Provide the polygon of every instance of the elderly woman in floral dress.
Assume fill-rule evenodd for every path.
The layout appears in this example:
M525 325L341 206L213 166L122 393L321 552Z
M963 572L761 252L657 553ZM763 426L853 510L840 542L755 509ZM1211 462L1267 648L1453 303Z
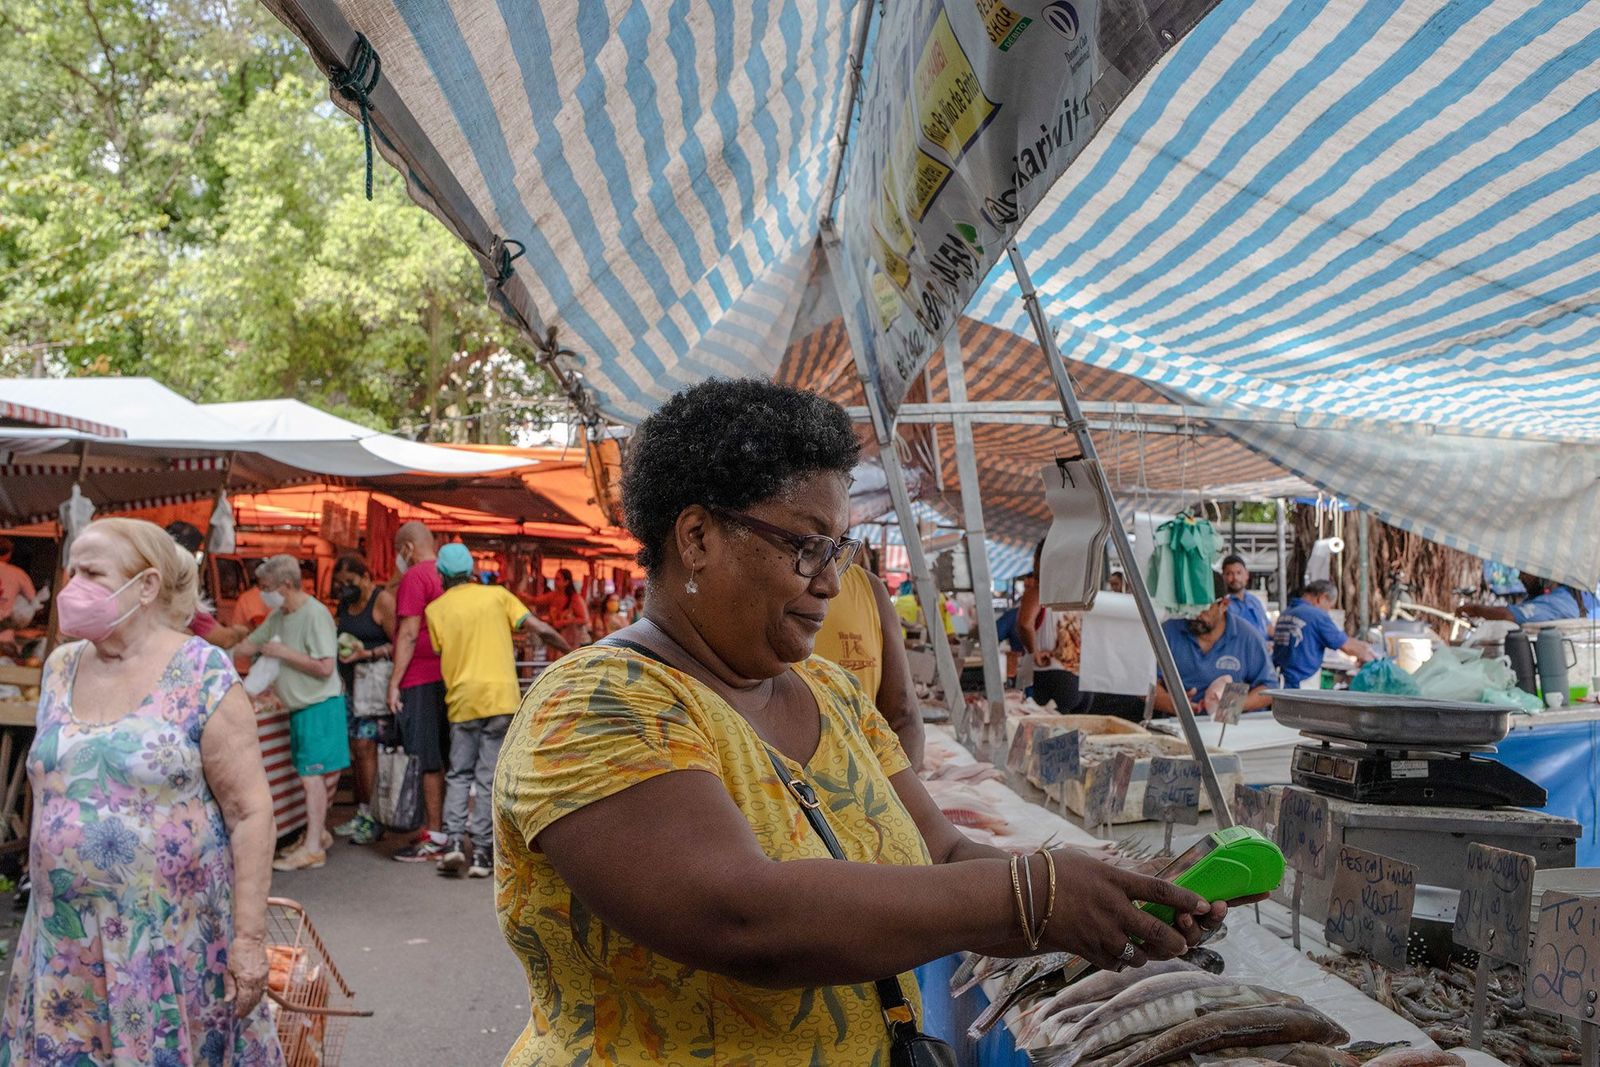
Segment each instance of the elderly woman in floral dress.
M207 1067L281 1067L283 1056L263 996L268 969L264 939L274 826L251 707L226 653L181 630L195 611L196 563L153 524L125 518L94 522L71 547L70 580L56 601L62 633L84 639L57 648L43 671L36 737L27 762L34 804L30 860L34 884L0 1028L0 1065Z

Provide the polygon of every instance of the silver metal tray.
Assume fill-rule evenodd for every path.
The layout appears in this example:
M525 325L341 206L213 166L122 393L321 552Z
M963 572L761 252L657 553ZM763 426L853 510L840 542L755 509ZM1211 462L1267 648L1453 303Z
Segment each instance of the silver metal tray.
M1306 732L1368 743L1434 747L1448 750L1467 746L1494 745L1508 736L1511 720L1510 709L1494 705L1441 701L1349 691L1287 690L1271 693L1273 715L1280 724Z

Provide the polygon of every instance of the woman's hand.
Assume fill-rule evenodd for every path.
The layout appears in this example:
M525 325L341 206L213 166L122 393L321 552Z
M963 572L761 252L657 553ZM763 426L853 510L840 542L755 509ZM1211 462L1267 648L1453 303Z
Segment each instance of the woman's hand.
M1041 650L1033 653L1033 659L1036 667L1045 668L1049 667L1053 657L1052 651L1046 650Z
M224 976L225 1001L233 1003L235 1016L240 1019L249 1014L260 1001L265 990L269 967L263 940L259 937L239 936L234 939L229 950L228 969Z
M282 660L287 658L293 651L281 641L274 639L261 646L260 655Z
M1052 851L1057 871L1058 892L1056 907L1045 929L1045 940L1053 947L1079 954L1098 967L1112 969L1181 956L1224 920L1228 906L1221 902L1210 903L1170 882L1116 867L1083 851L1068 848ZM1175 926L1137 908L1135 901L1169 905L1177 914ZM1043 860L1034 860L1033 867L1035 892L1042 884ZM1123 955L1130 944L1133 952Z

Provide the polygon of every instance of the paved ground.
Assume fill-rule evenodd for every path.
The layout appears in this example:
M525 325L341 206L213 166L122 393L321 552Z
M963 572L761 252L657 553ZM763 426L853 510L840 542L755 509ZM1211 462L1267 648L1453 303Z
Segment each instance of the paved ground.
M274 874L273 894L301 901L363 1008L374 1010L374 1018L351 1021L342 1067L393 1067L398 1064L448 1064L466 1067L497 1067L527 1019L527 988L522 972L500 935L493 907L492 879L456 880L441 878L431 864L400 864L388 858L403 842L387 839L374 848L355 848L341 841L332 846L328 866L316 871ZM0 899L0 938L8 950L13 946L22 914L11 911L9 894Z

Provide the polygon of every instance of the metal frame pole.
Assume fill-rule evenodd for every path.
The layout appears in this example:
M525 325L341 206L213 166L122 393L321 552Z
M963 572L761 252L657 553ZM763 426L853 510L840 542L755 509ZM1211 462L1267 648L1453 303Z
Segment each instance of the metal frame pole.
M1126 529L1120 519L1110 485L1099 462L1098 453L1051 330L1018 247L1012 240L1006 250L1039 344L1043 352L1072 432L1112 516L1111 535L1124 566L1128 586L1133 595L1163 676L1170 681L1181 679L1155 608L1145 584ZM1220 828L1234 825L1230 810L1199 732L1192 706L1181 682L1167 686L1189 747L1200 768L1204 784Z
M984 686L988 709L984 723L986 734L995 724L1004 724L1004 671L999 652L997 627L993 609L993 583L987 557L985 524L976 459L976 449L971 421L966 416L956 415L952 417L958 478L960 482L968 561L976 602L975 614L983 663ZM952 329L944 344L947 384L952 404L965 404L967 397L958 330Z
M957 736L964 741L969 736L965 702L960 685L960 676L944 630L939 610L941 601L922 545L897 448L898 437L893 424L887 417L873 383L855 318L847 311L843 316L858 378L865 396L889 491L902 532L913 582L922 608L935 658L936 671ZM824 219L821 228L821 241L835 288L841 287L843 276L839 240L830 220ZM847 309L851 303L840 293L840 306Z
M1277 600L1280 614L1286 610L1289 590L1287 584L1288 567L1287 560L1286 529L1286 504L1282 498L1275 498L1275 515L1277 554L1277 577L1278 581Z

